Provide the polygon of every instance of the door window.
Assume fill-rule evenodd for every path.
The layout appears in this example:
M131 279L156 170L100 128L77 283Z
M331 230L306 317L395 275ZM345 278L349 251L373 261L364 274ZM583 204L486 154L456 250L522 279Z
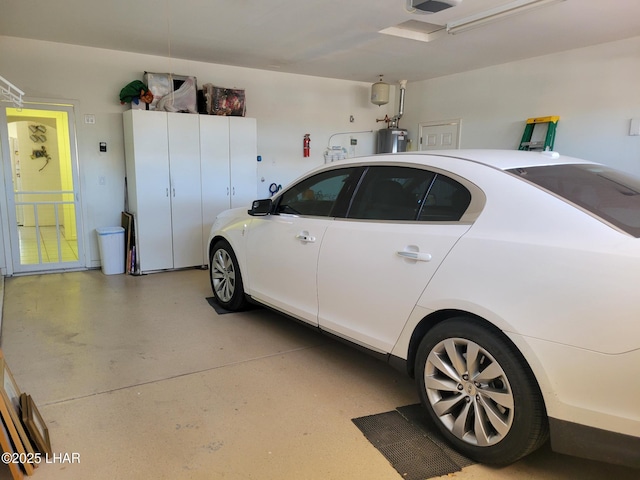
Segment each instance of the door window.
M380 166L369 168L361 185L358 190L348 215L349 218L360 219L393 220L416 220L422 204L436 174L427 170L405 167Z
M315 175L303 180L282 194L278 202L276 213L284 213L308 216L336 216L344 203L348 201L350 178L356 168L332 170Z
M455 180L444 175L419 168L383 166L369 168L350 208L348 218L405 221L459 221L471 202L471 195L468 189Z

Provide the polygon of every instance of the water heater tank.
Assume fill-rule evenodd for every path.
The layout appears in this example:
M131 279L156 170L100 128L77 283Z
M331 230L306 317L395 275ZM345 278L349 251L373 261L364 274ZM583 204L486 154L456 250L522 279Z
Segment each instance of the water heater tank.
M379 129L377 137L377 146L376 153L392 153L405 152L407 148L408 131L403 129L395 128L387 128L385 129Z
M380 106L389 103L389 96L390 86L386 83L381 80L372 85L371 90L371 102L376 105Z

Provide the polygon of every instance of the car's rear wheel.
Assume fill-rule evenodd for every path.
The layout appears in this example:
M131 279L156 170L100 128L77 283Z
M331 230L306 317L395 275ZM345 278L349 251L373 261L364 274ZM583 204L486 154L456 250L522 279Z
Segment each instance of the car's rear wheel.
M246 306L246 301L241 274L237 260L232 248L226 240L218 240L211 249L209 267L211 285L215 298L219 305L228 310L235 311L240 310Z
M416 379L421 399L439 429L450 443L463 454L482 463L509 464L530 453L542 445L548 436L548 427L543 400L532 373L513 344L496 331L474 319L459 317L441 322L432 328L420 343L416 359Z

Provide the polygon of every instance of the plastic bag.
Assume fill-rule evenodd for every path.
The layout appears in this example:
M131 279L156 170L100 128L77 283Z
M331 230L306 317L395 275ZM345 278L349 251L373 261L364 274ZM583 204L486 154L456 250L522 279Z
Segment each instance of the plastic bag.
M197 113L197 98L196 91L197 89L194 77L188 77L178 89L171 93L169 93L159 99L155 109L171 112L180 112Z

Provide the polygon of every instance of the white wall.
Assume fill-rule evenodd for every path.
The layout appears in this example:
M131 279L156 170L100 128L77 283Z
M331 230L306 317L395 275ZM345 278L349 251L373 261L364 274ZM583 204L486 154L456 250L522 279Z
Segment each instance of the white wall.
M305 171L324 162L322 154L332 133L347 131L374 130L383 127L374 119L396 114L395 88L389 106L377 107L369 103L370 84L286 74L0 36L0 74L33 97L53 99L73 99L78 101L77 135L80 170L89 252L92 266L98 266L97 243L93 232L96 227L119 224L124 202L124 162L121 106L118 99L120 89L130 81L141 77L143 70L197 76L199 84L210 83L225 87L245 88L247 96L247 116L256 117L258 124L258 153L264 159L258 167L259 187L259 196L267 196L271 181L284 184ZM405 114L399 125L409 130L415 148L419 122L462 118L461 143L462 148L517 148L527 117L560 115L555 147L560 152L605 163L640 174L640 137L628 136L630 118L640 117L640 37L492 67L422 82L409 83L406 94ZM371 153L374 148L374 134L359 134L357 154ZM311 133L312 158L302 158L302 138L305 133ZM96 125L83 124L84 114L95 114ZM99 141L108 142L108 153L98 153ZM333 138L348 147L350 134ZM105 176L106 186L99 185L99 176ZM348 122L351 114L356 122Z
M144 71L163 72L196 76L199 84L212 83L218 86L245 88L247 101L247 116L257 118L258 138L258 155L263 156L258 168L258 196L269 197L268 185L273 182L285 184L313 167L324 163L323 154L330 136L336 132L377 130L383 126L375 121L394 111L393 100L388 106L378 107L369 102L370 84L366 83L287 74L174 59L0 36L0 74L27 94L27 98L76 100L79 106L76 119L80 178L85 214L85 237L91 266L99 266L95 227L120 225L120 213L124 207L124 181L125 171L122 120L122 113L127 107L119 104L119 91L132 80L141 79ZM374 152L374 133L352 135L357 139L356 156ZM305 133L311 133L311 157L303 159L302 142ZM337 135L331 143L348 148L350 135ZM84 114L95 114L96 122L93 126L84 123ZM99 153L98 146L102 140L108 143L108 153ZM99 185L99 177L105 177L105 185ZM4 186L0 186L1 193L4 198Z
M560 116L554 148L561 153L611 165L640 175L640 136L629 136L630 118L640 117L640 36L627 40L594 46L492 67L426 81L410 83L407 87L405 113L400 125L409 130L411 138L417 139L418 124L422 122L461 119L461 148L496 148L517 149L527 118L555 115Z

